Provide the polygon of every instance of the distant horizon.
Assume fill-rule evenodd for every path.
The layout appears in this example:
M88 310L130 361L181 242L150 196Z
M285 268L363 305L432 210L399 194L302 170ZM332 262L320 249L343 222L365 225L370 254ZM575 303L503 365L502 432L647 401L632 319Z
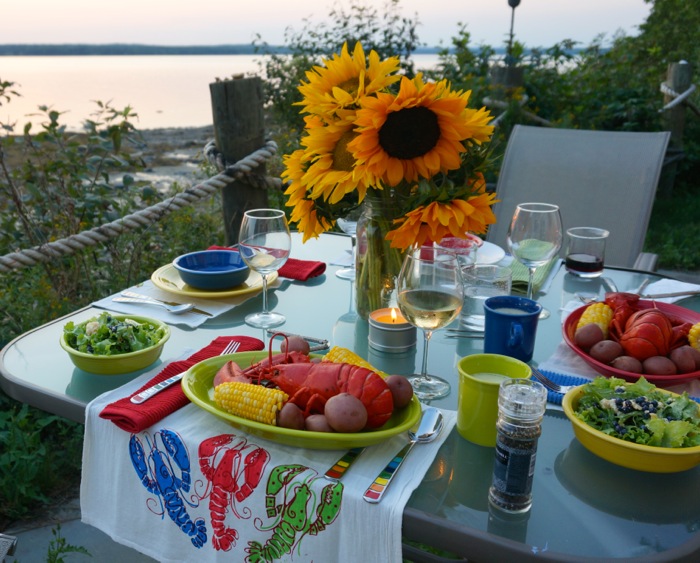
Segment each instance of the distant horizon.
M84 43L0 43L0 56L90 56L111 55L128 56L151 55L262 55L266 54L257 49L253 43L248 43L197 45L186 44L178 45L163 45L143 43ZM415 48L412 54L437 54L446 48L439 46L421 46ZM284 53L290 49L283 45L265 45L265 49L277 53ZM498 54L505 54L505 46L498 47L490 46ZM525 48L526 52L542 47ZM571 52L578 52L582 48L572 48ZM478 50L478 46L472 46L471 50ZM452 47L447 51L454 51Z
M305 30L323 31L334 28L331 12L341 10L348 15L350 6L360 4L381 16L387 12L371 0L267 0L256 4L236 3L229 0L210 0L206 5L168 0L120 0L119 4L105 4L98 18L95 3L90 0L21 0L4 5L2 41L9 44L60 44L75 43L75 37L85 44L112 43L170 45L213 45L246 44L257 39L271 45L282 45ZM644 0L525 0L513 11L506 0L467 0L457 3L452 0L397 0L395 14L415 25L416 39L421 45L448 47L463 23L473 45L506 46L514 13L514 38L524 45L533 47L552 46L568 39L576 42L577 46L588 45L601 36L608 45L618 31L634 36L650 14L651 5Z

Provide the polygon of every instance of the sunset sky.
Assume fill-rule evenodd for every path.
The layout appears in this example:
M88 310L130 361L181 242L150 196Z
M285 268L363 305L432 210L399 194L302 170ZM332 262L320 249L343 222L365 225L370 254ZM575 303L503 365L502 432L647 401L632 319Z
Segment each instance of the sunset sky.
M199 3L188 0L122 0L115 2L100 0L3 0L1 43L138 43L162 45L204 45L250 43L258 32L268 44L282 44L286 27L301 31L304 17L315 23L325 20L336 0L211 0ZM564 39L574 39L585 46L601 32L610 38L619 28L634 36L649 13L650 5L641 0L522 0L515 12L515 36L527 46L550 46ZM510 28L511 10L507 0L401 0L400 5L404 17L419 16L419 40L431 46L447 44L458 28L457 22L465 22L473 43L499 46L505 43ZM340 5L348 6L348 0L341 0Z

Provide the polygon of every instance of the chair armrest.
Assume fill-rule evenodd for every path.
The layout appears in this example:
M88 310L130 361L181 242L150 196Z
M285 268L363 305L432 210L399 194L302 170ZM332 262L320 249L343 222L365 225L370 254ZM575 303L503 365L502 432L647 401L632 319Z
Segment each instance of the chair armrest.
M6 555L13 555L15 551L17 543L17 539L16 537L0 533L0 562L4 561Z
M633 267L636 270L650 271L651 272L656 271L658 263L658 254L643 252L638 255Z

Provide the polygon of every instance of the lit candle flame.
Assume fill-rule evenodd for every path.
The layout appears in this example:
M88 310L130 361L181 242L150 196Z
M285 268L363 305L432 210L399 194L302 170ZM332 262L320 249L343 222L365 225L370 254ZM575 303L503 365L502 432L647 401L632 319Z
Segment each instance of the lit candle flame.
M395 323L397 319L397 316L395 308L392 307L391 312L392 323Z

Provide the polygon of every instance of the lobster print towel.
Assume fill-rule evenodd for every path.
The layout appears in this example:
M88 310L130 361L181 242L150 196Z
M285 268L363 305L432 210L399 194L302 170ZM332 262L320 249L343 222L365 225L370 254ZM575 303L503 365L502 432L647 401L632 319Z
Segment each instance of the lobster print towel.
M98 416L104 406L142 385L152 375L146 374L123 387L98 397L87 408L81 491L82 521L104 531L115 540L161 561L315 562L345 560L351 555L354 560L400 562L401 558L401 519L406 502L422 479L455 422L455 411L443 411L446 426L437 441L420 446L419 456L412 453L380 504L370 504L361 499L365 489L408 439L402 434L367 450L337 484L327 480L322 476L345 451L300 449L271 442L241 431L192 404L183 408L138 433L128 433Z

